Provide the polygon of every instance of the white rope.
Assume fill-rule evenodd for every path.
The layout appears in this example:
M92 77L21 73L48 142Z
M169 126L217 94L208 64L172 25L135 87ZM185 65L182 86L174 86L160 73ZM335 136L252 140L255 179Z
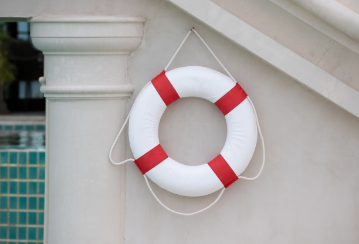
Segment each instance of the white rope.
M216 200L206 207L198 211L191 213L183 213L172 210L162 203L153 191L149 183L146 175L144 174L143 176L150 191L159 204L169 211L176 214L187 216L194 215L204 211L208 209L218 202L226 188L222 188L222 189ZM193 27L188 33L172 57L167 65L164 70L166 71L181 48L191 33L193 31L199 38L211 53L226 72L235 83L237 83L233 77L220 61L207 44L197 32ZM263 136L261 131L257 114L255 108L251 99L247 95L248 100L252 106L255 116L258 129L262 144L263 154L263 158L262 165L258 174L254 178L250 178L243 176L238 176L239 179L250 180L254 180L258 178L262 172L265 164L265 148ZM128 159L121 162L114 162L111 155L114 147L118 139L129 119L131 113L132 107L126 119L110 149L109 156L110 161L115 165L120 165L131 161L135 161L135 159ZM138 95L140 95L144 88L148 86L151 81L143 87Z
M255 115L256 121L256 122L258 129L262 144L263 156L262 166L261 166L260 170L256 176L252 178L248 178L243 176L238 176L239 179L252 180L254 180L258 178L262 172L263 169L265 164L265 148L263 136L260 128L259 121L257 115L256 110L249 96L247 96L248 100L250 103L253 109Z
M235 83L237 83L237 82L229 72L224 66L214 53L207 44L197 32L194 28L192 29L194 32L199 38L211 53L215 58L221 66L226 72Z
M121 165L128 162L135 161L135 159L128 159L121 162L114 162L112 158L112 152L115 145L116 144L119 137L128 121L131 113L131 109L124 123L116 137L116 138L111 147L109 154L109 159L112 164L117 165Z
M112 157L112 153L113 149L117 142L119 138L130 117L130 116L132 109L133 108L131 108L125 121L116 137L113 143L109 152L109 159L112 164L117 165L121 165L128 162L132 162L136 160L134 159L128 159L121 162L117 162L113 161ZM138 95L140 95L143 90L149 85L151 81L150 81L142 88Z
M185 41L186 41L188 37L191 33L193 29L193 27L187 34L182 42L172 57L167 65L164 70L166 71L170 65L177 54L183 45Z
M225 190L225 188L222 189L222 190L216 199L216 200L206 207L198 211L191 213L183 213L175 211L169 208L161 202L153 191L149 183L146 175L143 175L147 184L148 187L150 191L154 197L158 202L159 203L165 208L169 211L174 213L177 214L187 216L194 215L204 211L208 209L214 205L221 197L223 193Z

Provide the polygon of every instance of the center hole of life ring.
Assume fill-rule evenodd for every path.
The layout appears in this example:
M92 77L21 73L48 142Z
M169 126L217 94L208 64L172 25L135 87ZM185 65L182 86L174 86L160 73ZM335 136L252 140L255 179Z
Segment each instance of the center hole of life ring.
M194 166L208 163L219 154L225 144L227 132L227 126L225 118L220 110L212 103L204 99L195 97L190 97L186 98L182 98L174 102L167 107L160 121L159 128L159 137L161 145L168 155L168 156L185 165Z

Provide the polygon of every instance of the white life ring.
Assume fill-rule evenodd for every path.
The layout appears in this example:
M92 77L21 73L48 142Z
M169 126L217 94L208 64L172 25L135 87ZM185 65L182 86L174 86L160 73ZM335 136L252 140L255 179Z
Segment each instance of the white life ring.
M168 72L163 72L155 78L151 82L138 96L132 109L129 124L129 140L136 164L142 173L147 175L152 181L161 187L175 194L193 197L207 195L232 184L246 168L253 155L257 140L257 134L256 119L252 108L248 100L247 95L239 85L223 74L208 68L193 66L175 69ZM225 117L227 125L227 136L225 144L219 155L207 164L196 166L188 166L177 162L168 156L159 143L158 130L160 120L167 106L178 99L185 97L199 97L214 103L221 110Z

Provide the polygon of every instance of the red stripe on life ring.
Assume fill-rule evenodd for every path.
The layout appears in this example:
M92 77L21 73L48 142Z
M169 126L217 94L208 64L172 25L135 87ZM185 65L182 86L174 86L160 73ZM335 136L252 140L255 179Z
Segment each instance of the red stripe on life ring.
M221 110L224 115L226 115L246 99L247 95L245 92L237 82L236 85L229 91L216 102L215 103L216 106Z
M168 156L161 146L160 144L155 147L142 156L136 160L134 161L137 167L138 167L142 174L144 174L151 170L153 168L168 158Z
M217 176L224 186L226 188L228 187L238 179L238 178L234 171L233 170L225 160L221 154L220 154L210 162L208 164L213 171Z
M165 104L168 106L173 102L179 99L180 97L169 80L165 74L165 70L163 70L160 74L151 81L153 85Z

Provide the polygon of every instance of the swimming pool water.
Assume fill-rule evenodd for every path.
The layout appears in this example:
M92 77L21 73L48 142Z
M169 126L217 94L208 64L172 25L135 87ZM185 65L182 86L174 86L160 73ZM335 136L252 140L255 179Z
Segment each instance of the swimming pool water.
M0 132L0 149L45 149L45 132L35 131L16 131L12 132Z
M41 150L45 149L45 124L26 125L14 124L16 125L6 124L0 124L0 149L30 149Z

